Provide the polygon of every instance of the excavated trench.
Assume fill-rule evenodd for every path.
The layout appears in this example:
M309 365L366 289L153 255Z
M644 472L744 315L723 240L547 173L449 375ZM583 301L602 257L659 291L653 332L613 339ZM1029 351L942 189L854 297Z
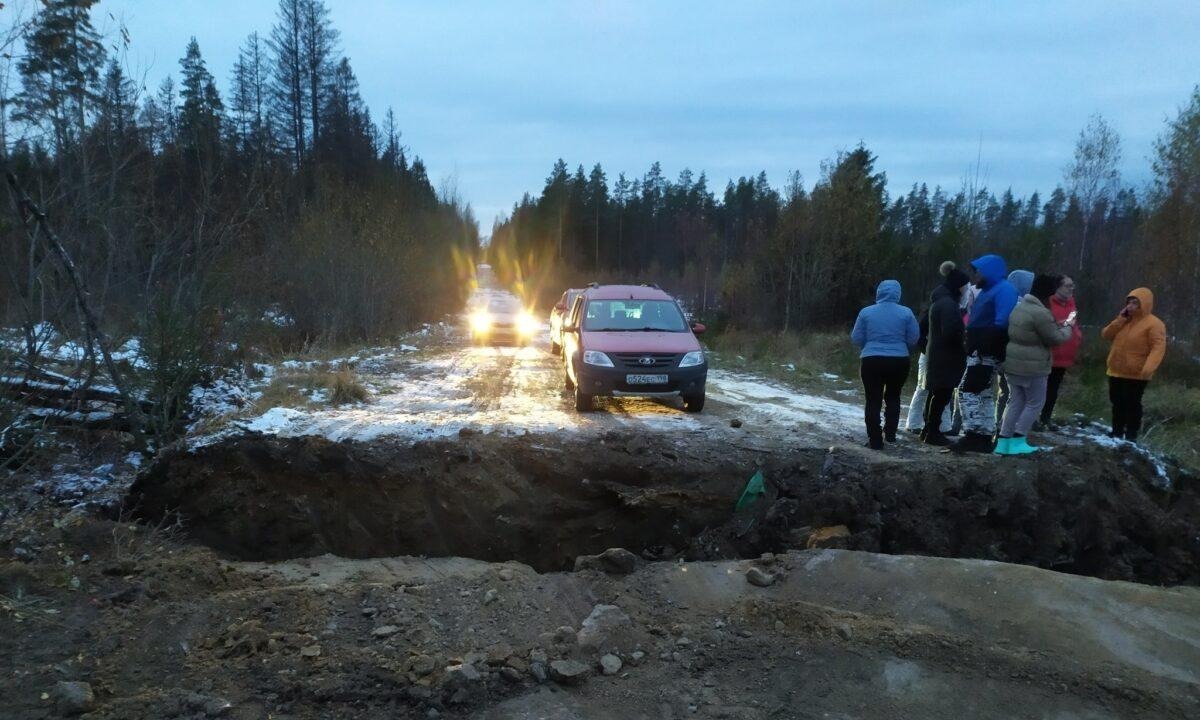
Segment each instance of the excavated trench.
M963 459L920 452L880 456L855 450L781 449L773 453L753 452L715 442L680 443L611 431L601 439L548 436L506 437L474 434L411 445L334 443L320 439L247 436L205 448L168 452L134 484L127 504L148 522L177 513L194 539L235 560L277 560L328 553L356 558L408 555L469 557L489 561L517 560L542 571L572 569L576 557L620 546L649 559L750 557L766 551L812 546L1009 561L1104 578L1159 584L1200 584L1200 496L1191 477L1179 474L1170 492L1156 489L1154 466L1133 452L1065 447L1032 459L1005 462L989 457ZM735 514L734 505L755 469L763 467L767 492L753 505Z

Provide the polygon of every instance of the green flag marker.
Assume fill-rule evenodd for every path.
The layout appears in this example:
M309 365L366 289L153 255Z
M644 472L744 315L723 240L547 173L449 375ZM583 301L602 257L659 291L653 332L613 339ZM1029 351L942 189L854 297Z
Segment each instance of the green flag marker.
M744 490L735 507L735 511L739 511L745 507L750 505L765 494L763 473L760 468L755 473L748 482Z

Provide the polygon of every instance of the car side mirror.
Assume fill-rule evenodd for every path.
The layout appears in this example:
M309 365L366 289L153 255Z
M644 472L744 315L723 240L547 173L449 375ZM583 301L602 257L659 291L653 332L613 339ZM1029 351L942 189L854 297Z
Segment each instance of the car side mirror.
M562 312L566 311L567 307L568 306L564 303L559 302L561 303L559 303L555 305L555 309L560 312Z
M578 331L578 326L573 324L565 324L561 328L562 332L569 333L574 333Z
M703 334L706 330L706 326L701 323L694 323L691 327L692 331L695 335L699 335Z

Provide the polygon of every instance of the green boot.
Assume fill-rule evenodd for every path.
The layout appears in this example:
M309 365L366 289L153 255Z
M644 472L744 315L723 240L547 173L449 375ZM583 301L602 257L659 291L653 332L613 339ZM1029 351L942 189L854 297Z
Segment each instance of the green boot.
M1002 437L998 437L993 453L997 455L1011 455L1016 454L1010 450L1015 438Z
M1011 441L1008 447L1009 454L1020 455L1031 454L1038 451L1040 448L1029 445L1026 436L1017 436L1010 439Z

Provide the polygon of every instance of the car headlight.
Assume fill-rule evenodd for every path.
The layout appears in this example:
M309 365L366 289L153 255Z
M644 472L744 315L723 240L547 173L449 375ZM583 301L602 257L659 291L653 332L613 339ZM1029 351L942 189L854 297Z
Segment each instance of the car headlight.
M603 367L615 367L612 361L605 353L598 351L594 351L588 350L583 353L583 362L586 364Z
M678 367L683 368L703 365L705 361L704 351L692 351L685 354L681 359Z
M532 315L527 312L522 312L517 319L517 328L520 334L528 336L534 335L540 328L540 324Z
M476 333L483 333L488 331L491 326L491 318L489 314L485 312L478 312L471 315L470 320L471 329Z

